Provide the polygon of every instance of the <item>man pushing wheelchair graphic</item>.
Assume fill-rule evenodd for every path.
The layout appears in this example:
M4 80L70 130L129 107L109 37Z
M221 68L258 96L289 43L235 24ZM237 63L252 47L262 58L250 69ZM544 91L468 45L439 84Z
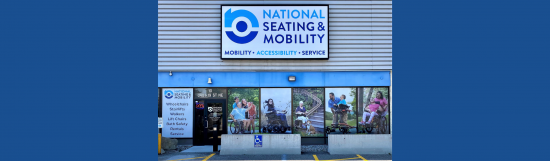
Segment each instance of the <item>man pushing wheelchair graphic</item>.
M333 115L333 121L331 125L327 127L326 128L326 133L329 134L332 132L335 132L335 129L339 129L339 131L345 134L350 132L350 128L355 128L347 124L347 119L348 113L352 112L349 108L351 107L347 105L346 99L345 101L346 97L343 93L340 97L341 98L336 98L332 92L328 94L330 98L328 104L331 109L331 111Z

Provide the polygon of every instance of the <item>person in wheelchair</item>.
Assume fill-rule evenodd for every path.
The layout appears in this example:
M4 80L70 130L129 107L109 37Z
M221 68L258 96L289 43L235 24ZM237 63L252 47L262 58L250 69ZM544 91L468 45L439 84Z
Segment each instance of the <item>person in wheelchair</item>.
M347 103L345 99L346 99L346 97L343 93L340 97L341 100L338 104L338 105L343 104L343 105L347 105Z
M268 125L271 125L279 123L285 127L289 127L288 124L286 117L286 110L284 109L278 109L280 110L275 109L274 103L273 102L273 98L272 100L271 98L266 101L267 105L267 111L265 112L268 119ZM265 105L264 108L265 110Z
M300 101L299 103L299 107L296 108L296 115L297 117L295 121L296 126L294 127L302 128L306 128L306 126L305 125L308 120L308 117L306 115L307 111L305 107L304 105L303 107L303 101Z
M267 103L266 107L267 105L267 112L264 112L267 114L265 114L268 118L269 119L274 120L275 116L276 118L277 113L275 109L275 107L272 99L270 99L272 98L268 99ZM265 110L265 105L264 108Z
M380 104L376 104L375 99L373 98L371 98L370 103L369 105L366 105L364 110L363 117L362 121L359 123L364 125L367 124L371 124L373 117L377 116L381 114L380 108ZM368 121L365 121L367 116L368 117L369 117Z
M250 108L246 109L242 108L242 104L241 103L237 103L237 108L234 108L230 114L231 118L232 118L235 125L241 127L239 128L241 132L241 133L245 133L244 128L244 126L245 128L247 124L245 121L243 126L240 126L242 121L246 120L245 117L245 112L246 112L251 109ZM248 133L248 131L245 132Z
M341 101L337 104L337 110L335 110L336 114L336 119L338 122L339 123L343 123L347 125L347 113L351 110L347 109L350 107L348 105L347 107L346 97L345 95L341 95L340 98ZM335 124L334 122L333 124Z

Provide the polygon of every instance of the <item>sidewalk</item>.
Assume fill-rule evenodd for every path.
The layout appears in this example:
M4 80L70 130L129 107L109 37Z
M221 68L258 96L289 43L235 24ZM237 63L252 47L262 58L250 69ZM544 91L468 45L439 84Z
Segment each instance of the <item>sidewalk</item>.
M211 160L309 160L313 161L340 160L366 160L383 161L387 161L392 160L392 156L388 154L374 155L359 154L341 155L330 155L327 151L328 145L302 145L302 151L301 155L228 155L220 156L220 152L212 153L212 146L194 146L185 150L181 152L174 152L174 151L158 156L158 161L177 161L200 160L204 161Z
M381 161L392 161L392 156L388 154L384 155L331 155L325 152L309 153L303 153L300 155L225 155L223 156L219 155L219 151L215 153L175 153L164 155L159 155L158 160L161 161L179 161L186 160L184 161L195 160L200 160L204 161L213 160L309 160L313 161L340 160L358 160Z

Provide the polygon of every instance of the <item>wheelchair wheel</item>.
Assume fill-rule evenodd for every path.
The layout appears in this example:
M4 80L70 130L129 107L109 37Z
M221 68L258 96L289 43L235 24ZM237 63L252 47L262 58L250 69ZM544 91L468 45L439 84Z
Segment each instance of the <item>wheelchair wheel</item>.
M279 132L281 128L279 127L281 126L277 126L277 125L273 127L273 132Z
M240 130L241 134L244 134L244 129L245 131L244 126L244 122L241 121L239 127L239 132Z
M386 118L385 121L384 126L385 124L385 131L388 132L389 130L389 119Z
M234 134L238 133L237 128L237 127L232 126L234 125L232 121L229 126L230 127L230 131L233 135Z
M239 125L238 123L235 127L235 130L237 134L240 133L242 133L242 129L243 125L241 121Z
M237 124L236 123L234 128L235 134L239 134L241 132L240 128L241 130L240 125Z
M371 133L373 129L373 127L372 123L370 124L364 125L366 126L365 129L368 133Z
M380 123L380 120L377 120L376 123L375 129L377 130L377 134L381 134L382 132L381 131L382 127Z
M270 124L267 128L267 132L270 133L273 131L273 126L271 125Z
M339 127L339 131L342 132L343 132L343 128L341 127Z
M301 120L295 120L294 125L295 129L300 129L301 127L301 122L302 124Z
M386 132L386 122L384 121L382 121L380 127L379 125L380 133L385 134Z

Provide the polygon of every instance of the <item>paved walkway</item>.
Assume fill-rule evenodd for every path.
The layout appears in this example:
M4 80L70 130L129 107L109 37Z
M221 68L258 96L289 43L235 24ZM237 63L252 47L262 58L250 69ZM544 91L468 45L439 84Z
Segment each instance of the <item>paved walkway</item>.
M358 160L365 161L363 160L376 161L392 161L392 155L360 155L356 154L352 155L331 155L327 153L303 153L300 155L227 155L221 156L218 151L217 153L179 153L164 155L159 155L158 160L161 161L179 161L186 160L184 161L193 160L200 160L204 161L213 160L301 160L322 161L326 161L333 160L331 161L348 160Z
M180 152L182 153L208 153L213 151L213 146L211 145L208 145L204 146L194 146L190 148L183 151ZM218 145L218 150L222 149L221 148L221 145Z

